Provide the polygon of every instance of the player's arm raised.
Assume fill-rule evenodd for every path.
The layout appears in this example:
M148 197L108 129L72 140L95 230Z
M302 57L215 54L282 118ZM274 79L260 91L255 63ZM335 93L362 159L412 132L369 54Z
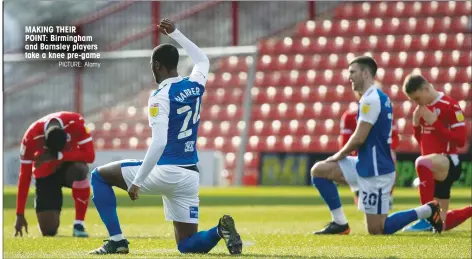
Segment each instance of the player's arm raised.
M377 120L380 113L380 100L373 98L365 98L360 105L360 109L359 116L356 128L353 134L349 139L345 146L334 155L327 160L334 161L338 161L344 158L360 147L366 140L373 126Z
M22 228L25 227L26 233L28 233L27 222L24 215L26 203L29 191L32 175L32 170L33 162L32 155L32 150L27 149L27 142L24 137L20 149L20 170L18 184L18 190L16 204L16 216L17 214L15 225L15 236L23 236Z
M207 80L209 71L210 65L208 57L204 54L202 50L191 41L177 29L172 21L168 19L163 19L158 26L160 32L169 36L179 43L184 49L193 61L195 65L190 75L190 79L204 86Z
M450 125L445 125L439 120L437 115L426 107L422 107L422 115L424 120L429 124L435 127L437 136L451 142L458 147L463 147L466 142L466 131L465 126L464 115L459 105L456 103L451 105L447 111L447 116L449 117Z
M144 182L162 155L167 143L167 138L169 118L169 100L166 100L163 95L158 94L152 98L149 104L149 123L152 130L152 140L142 164L139 169L128 191L131 199L135 201L138 197L139 188Z

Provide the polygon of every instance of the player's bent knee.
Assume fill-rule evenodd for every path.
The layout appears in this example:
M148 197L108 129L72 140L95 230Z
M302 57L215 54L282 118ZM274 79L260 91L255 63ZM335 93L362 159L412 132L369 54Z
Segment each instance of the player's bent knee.
M311 176L312 177L316 177L316 167L318 163L315 163L310 170Z
M323 177L325 176L326 166L327 168L326 162L323 161L315 163L311 169L311 176L314 177Z
M380 235L384 234L384 226L387 215L379 214L366 214L366 218L367 228L368 233L372 235Z
M425 156L419 156L415 161L415 168L417 169L421 166L423 166L429 169L432 169L433 164L431 159Z
M91 185L95 185L99 182L104 182L103 178L100 175L98 171L98 168L96 168L92 171L91 176Z
M89 168L87 164L83 163L74 163L73 166L74 173L76 174L76 180L80 181L83 180L87 179L87 177L89 172Z
M99 173L99 168L97 167L98 168L94 168L91 173L91 176L97 178L97 177L101 178L101 173Z
M57 235L57 230L58 229L54 230L41 231L43 236L46 237L52 237Z
M380 227L369 227L368 229L368 233L371 235L380 235L384 234L383 228L382 230Z
M92 171L92 187L94 184L94 182L107 184L106 185L119 187L120 189L127 190L128 188L122 174L121 167L121 163L115 163L113 164L108 164L108 165L96 168Z
M39 225L40 231L43 236L47 236L51 237L57 235L58 229L58 223L54 222L44 222L43 220L42 224ZM47 224L44 224L45 223Z
M383 235L383 231L380 231L376 229L376 230L369 231L371 232L368 234L373 235Z

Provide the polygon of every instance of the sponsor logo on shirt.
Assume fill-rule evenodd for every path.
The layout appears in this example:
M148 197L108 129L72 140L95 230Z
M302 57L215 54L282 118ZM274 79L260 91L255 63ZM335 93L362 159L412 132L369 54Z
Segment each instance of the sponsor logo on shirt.
M462 112L463 111L456 111L455 114L456 118L458 122L463 122L464 120L464 116Z
M195 141L188 141L186 142L185 143L185 150L183 151L188 152L192 152L194 151L194 147Z
M190 218L193 218L198 219L198 207L196 206L191 206L189 207L190 211Z
M361 111L362 113L367 114L368 114L368 113L370 110L370 105L368 104L362 104Z
M151 106L149 106L149 115L152 117L156 117L158 115L159 109L158 104L151 104Z

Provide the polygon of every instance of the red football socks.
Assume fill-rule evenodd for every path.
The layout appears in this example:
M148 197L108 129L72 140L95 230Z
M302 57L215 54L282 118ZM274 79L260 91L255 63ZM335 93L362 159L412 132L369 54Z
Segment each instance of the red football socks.
M446 220L444 226L444 230L450 230L454 228L462 223L472 216L472 206L468 206L462 209L450 210L449 210L447 214Z
M417 165L416 168L418 176L420 180L419 188L420 198L421 204L425 204L433 200L434 198L434 193L435 183L433 173L429 168L423 165Z
M90 184L80 183L84 181L79 181L81 182L74 182L72 188L72 195L74 199L76 212L76 220L83 221L84 221L89 202L90 194ZM83 180L87 182L89 181L87 180Z

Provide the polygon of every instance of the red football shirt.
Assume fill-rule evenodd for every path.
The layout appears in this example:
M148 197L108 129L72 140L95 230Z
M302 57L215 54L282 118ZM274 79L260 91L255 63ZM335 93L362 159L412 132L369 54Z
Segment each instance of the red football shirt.
M420 146L422 155L435 154L456 154L459 148L464 146L466 142L466 133L464 115L457 101L441 92L439 96L432 104L425 106L430 110L434 112L438 115L438 118L434 124L430 125L425 122L423 118L420 119L420 124L418 127L414 127L414 135Z
M340 148L342 148L348 141L354 132L357 126L357 110L349 109L343 113L343 114L341 118L340 128L341 132L340 131L341 137L341 144ZM398 131L397 131L395 123L393 123L392 126L392 137L391 150L395 150L398 145L399 140ZM352 155L356 155L358 153L354 150Z
M65 161L79 161L87 163L92 163L95 157L95 153L92 138L84 124L84 119L80 114L71 112L56 112L48 115L36 121L30 126L23 137L20 149L20 170L18 187L17 206L17 213L23 215L32 175L36 178L42 178L48 176L53 173L60 164ZM46 151L44 140L45 131L48 124L51 119L58 119L67 134L67 144L59 156L60 159L43 163L37 168L34 167L34 162L38 156Z

